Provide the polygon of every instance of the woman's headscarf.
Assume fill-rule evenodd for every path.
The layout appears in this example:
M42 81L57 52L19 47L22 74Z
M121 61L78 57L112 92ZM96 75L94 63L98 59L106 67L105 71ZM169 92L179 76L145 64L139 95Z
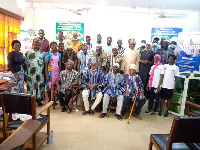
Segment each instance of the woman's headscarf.
M154 58L157 57L158 57L158 62L156 63L155 61L154 64L155 65L151 72L150 76L149 85L149 90L151 90L153 80L154 74L155 69L160 65L161 65L160 60L161 62L161 56L158 54L157 53L154 57Z

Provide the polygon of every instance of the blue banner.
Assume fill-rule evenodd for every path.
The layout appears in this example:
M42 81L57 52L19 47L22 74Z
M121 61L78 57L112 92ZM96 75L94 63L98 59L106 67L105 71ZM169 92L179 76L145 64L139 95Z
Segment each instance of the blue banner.
M153 41L153 38L158 37L161 41L161 38L165 38L168 42L174 41L177 42L178 37L178 33L182 32L182 28L152 28L151 37L151 41Z
M180 73L181 72L192 71L199 71L200 58L200 54L199 56L195 56L193 57L179 54L178 59L176 64L179 68Z

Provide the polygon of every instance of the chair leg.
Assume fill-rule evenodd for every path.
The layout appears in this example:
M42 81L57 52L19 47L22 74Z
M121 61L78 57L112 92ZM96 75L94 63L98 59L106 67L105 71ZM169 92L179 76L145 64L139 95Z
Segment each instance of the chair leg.
M53 110L55 110L55 105L56 101L55 100L55 92L53 92Z
M152 144L151 138L150 136L149 148L149 150L152 150L153 142Z

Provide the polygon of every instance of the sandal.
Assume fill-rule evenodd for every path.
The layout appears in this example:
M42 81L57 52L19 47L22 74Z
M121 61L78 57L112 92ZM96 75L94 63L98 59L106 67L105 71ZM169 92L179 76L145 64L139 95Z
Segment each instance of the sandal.
M142 120L142 117L139 116L135 114L133 114L133 116L140 120Z

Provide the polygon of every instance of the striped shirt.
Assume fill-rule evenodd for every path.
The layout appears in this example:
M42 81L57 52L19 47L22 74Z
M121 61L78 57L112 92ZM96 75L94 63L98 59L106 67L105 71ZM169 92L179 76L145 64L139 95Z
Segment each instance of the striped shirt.
M159 48L161 49L157 49L159 50L155 53L158 54L161 56L161 62L164 66L164 64L168 64L168 57L170 54L174 54L174 51L170 49L166 50L162 48Z
M130 92L129 97L134 98L136 93L136 90L134 90L135 88L139 90L138 91L137 100L141 100L143 98L139 95L141 95L142 91L144 88L143 83L142 85L142 81L139 75L130 76L130 74L126 74L124 77L125 82L127 90Z
M83 72L82 80L81 81L81 85L84 89L85 90L89 90L91 95L91 98L95 98L97 93L100 92L101 92L101 90L99 86L104 84L104 76L103 72L99 69L96 69L96 72L93 74L91 70L92 69L88 70L85 72ZM84 84L85 83L83 82L88 83L92 85L95 84L100 83L100 85L96 87L92 90L91 90Z
M109 89L106 87L104 90L104 94L106 93L111 96L124 95L125 91L124 86L123 88L124 84L124 80L123 75L122 75L119 73L118 72L115 76L113 72L109 72L106 76L105 74L105 78L104 83L105 85L108 84L112 87ZM119 90L117 88L118 85L121 86Z

